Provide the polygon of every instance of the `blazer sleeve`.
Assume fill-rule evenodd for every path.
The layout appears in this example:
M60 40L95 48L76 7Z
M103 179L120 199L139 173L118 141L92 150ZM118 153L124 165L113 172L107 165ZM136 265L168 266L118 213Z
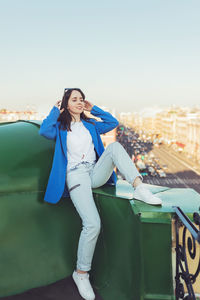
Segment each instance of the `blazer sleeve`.
M95 119L95 124L97 131L101 134L111 131L113 129L118 126L119 122L116 118L115 118L108 112L106 112L98 107L98 106L95 105L91 108L93 109L89 112L95 116L99 117L103 120L101 121L96 121Z
M51 139L55 140L56 138L56 126L57 120L60 114L60 109L55 106L54 106L47 117L44 119L40 127L39 134L47 138L47 139Z

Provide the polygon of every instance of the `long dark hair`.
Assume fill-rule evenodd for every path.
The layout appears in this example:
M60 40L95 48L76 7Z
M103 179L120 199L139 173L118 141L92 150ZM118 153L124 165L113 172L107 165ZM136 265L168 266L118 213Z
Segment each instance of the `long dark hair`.
M78 88L72 88L65 91L63 96L61 105L60 110L63 108L64 108L64 110L60 115L58 118L58 122L59 120L60 122L59 128L63 130L71 131L71 126L70 126L72 119L72 117L70 113L67 108L69 99L73 90L75 90L81 93L81 95L83 98L83 100L85 100L85 96L83 92ZM80 119L82 119L90 123L95 124L95 123L89 120L92 118L88 118L83 111L80 115Z

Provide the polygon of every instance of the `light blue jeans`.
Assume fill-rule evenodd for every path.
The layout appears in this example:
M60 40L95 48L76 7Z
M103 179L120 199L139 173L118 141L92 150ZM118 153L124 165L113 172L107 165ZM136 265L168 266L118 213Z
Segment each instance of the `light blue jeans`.
M131 185L137 176L142 177L140 174L124 148L119 142L113 142L107 146L105 150L96 163L82 162L66 172L66 183L69 191L70 197L76 209L82 220L83 227L81 232L78 246L77 261L77 269L84 271L89 271L91 268L92 260L95 248L99 233L100 233L101 223L100 217L93 198L92 188L96 188L105 184L112 174L115 165Z

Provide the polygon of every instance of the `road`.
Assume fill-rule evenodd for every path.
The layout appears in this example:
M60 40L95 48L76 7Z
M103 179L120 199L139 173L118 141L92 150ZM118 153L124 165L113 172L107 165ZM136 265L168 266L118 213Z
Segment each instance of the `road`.
M168 177L164 178L154 177L148 176L144 177L144 182L146 183L171 187L182 188L192 188L200 194L200 173L193 164L187 161L183 161L177 154L170 151L165 147L162 146L159 148L154 147L152 151L155 156L159 158L159 162L158 162L160 166L164 164L168 165L168 169L166 172Z

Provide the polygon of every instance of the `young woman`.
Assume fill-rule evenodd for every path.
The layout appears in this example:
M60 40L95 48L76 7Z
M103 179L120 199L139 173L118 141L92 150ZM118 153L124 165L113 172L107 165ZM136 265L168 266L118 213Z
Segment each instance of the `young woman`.
M72 275L80 294L84 299L89 300L95 299L95 295L89 280L89 273L98 236L100 232L101 221L93 198L92 189L104 185L105 183L116 184L116 175L113 170L115 165L133 187L134 191L134 198L153 205L161 205L162 201L151 193L142 182L142 177L133 163L128 154L120 143L116 142L109 144L105 150L100 135L113 129L118 126L118 121L109 113L104 111L97 106L86 100L83 92L79 88L65 89L62 101L57 101L48 116L42 122L39 133L46 138L56 140L54 157L52 167L47 186L44 201L51 203L57 203L61 197L69 196L82 220L83 228L80 236L78 248L76 269ZM83 111L88 111L93 115L101 119L102 121L86 117Z

